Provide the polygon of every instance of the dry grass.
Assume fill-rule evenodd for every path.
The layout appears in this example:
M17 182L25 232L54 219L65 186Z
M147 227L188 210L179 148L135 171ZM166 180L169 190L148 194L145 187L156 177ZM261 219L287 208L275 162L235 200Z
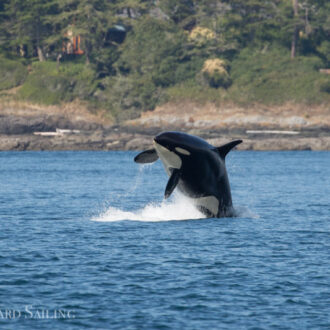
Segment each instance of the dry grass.
M213 40L216 38L216 34L211 30L207 28L203 27L197 26L190 32L189 36L189 40L199 45L203 45L204 43L208 41Z
M283 129L302 129L312 127L330 127L330 113L328 104L311 106L291 103L287 103L280 106L267 106L259 104L250 105L246 107L236 105L228 102L217 105L213 103L200 104L198 103L184 101L175 103L168 103L156 108L154 111L144 112L140 118L126 123L127 125L151 127L160 125L166 127L174 126L204 128L232 128L236 127L248 128L256 125L266 127L277 127Z
M225 61L217 58L215 59L209 59L205 61L202 70L202 72L207 74L212 75L216 73L228 75L228 73L225 67Z
M110 117L108 112L104 110L97 110L94 114L88 109L87 102L83 102L78 100L68 103L64 103L60 105L41 105L24 101L18 100L12 97L6 96L2 96L0 99L0 115L8 115L20 117L51 116L62 116L70 120L75 121L81 120L83 121L92 122L105 125L109 125L114 123L114 120ZM10 94L14 94L13 90Z

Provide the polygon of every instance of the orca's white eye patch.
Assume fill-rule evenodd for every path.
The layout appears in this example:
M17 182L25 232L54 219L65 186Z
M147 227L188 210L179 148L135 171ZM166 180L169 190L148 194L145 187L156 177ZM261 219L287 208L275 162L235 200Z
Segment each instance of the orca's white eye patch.
M189 155L192 154L188 151L182 148L178 147L176 147L175 150L179 153L183 154L184 155Z

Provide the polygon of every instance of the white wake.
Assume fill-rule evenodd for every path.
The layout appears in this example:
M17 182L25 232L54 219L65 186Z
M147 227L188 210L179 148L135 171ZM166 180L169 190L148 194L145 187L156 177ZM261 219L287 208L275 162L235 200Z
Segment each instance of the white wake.
M141 208L134 210L125 210L124 208L112 207L112 205L98 215L91 218L92 221L113 222L127 220L149 222L169 221L176 220L184 220L203 219L207 217L195 207L190 199L176 191L171 199L158 202L151 202ZM133 179L134 184L128 189L124 195L120 194L116 196L116 203L118 199L123 200L128 196L134 193L143 180L144 172L150 170L150 164L139 166L139 169L134 180ZM235 207L236 217L243 218L258 218L260 217L248 208L243 206L241 207Z
M109 207L106 211L97 216L92 218L93 221L99 221L110 222L128 220L150 222L177 220L200 219L205 217L202 213L197 210L188 198L180 194L175 194L172 200L167 200L157 203L150 203L143 207L143 208L132 211L125 211L125 210L113 207Z

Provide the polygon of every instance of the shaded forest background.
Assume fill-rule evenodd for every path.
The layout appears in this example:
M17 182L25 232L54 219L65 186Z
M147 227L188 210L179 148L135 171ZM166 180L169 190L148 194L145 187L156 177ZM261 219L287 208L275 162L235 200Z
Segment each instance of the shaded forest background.
M326 0L170 0L153 1L149 0L2 0L0 4L0 98L14 98L42 104L58 104L78 99L87 103L91 110L106 109L112 117L120 120L137 117L143 111L152 109L168 101L227 102L242 105L257 103L275 105L291 102L301 104L318 104L330 101L330 81L329 77L330 49L330 2ZM19 86L15 94L7 92Z

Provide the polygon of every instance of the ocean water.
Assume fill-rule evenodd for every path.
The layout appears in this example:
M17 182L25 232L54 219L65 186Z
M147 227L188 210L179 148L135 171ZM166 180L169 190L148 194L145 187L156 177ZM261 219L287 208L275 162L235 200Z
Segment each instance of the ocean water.
M7 329L231 329L330 329L330 152L307 152L231 152L226 159L234 204L240 213L237 218L206 219L183 197L177 193L164 203L163 196L167 178L160 162L150 165L141 166L133 162L135 152L0 152L0 328Z

